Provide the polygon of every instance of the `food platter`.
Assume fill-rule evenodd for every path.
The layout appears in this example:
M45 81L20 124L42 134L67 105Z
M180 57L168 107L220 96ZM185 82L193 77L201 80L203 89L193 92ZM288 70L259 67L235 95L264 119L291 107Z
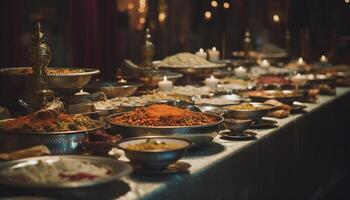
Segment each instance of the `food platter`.
M209 113L203 113L208 116L216 119L215 123L205 125L185 126L158 126L160 127L152 126L141 126L118 124L114 123L112 119L115 117L123 115L125 113L118 113L120 114L115 114L107 117L107 121L118 133L122 134L123 138L137 137L144 136L169 136L187 139L192 142L194 147L198 147L210 143L218 133L220 129L220 125L225 120L221 116Z
M113 159L105 158L101 157L83 156L46 156L42 157L35 157L6 162L0 163L0 171L5 170L16 167L19 168L30 165L34 165L41 161L43 162L50 163L56 162L61 159L68 159L72 161L78 161L86 163L90 163L97 166L104 167L108 168L110 171L110 175L104 177L100 177L92 180L80 181L57 182L48 184L49 183L40 183L21 181L15 181L9 180L3 177L0 180L0 184L9 186L25 188L53 189L66 188L78 188L82 187L93 186L117 180L123 177L128 175L132 172L132 168L129 164Z
M186 67L174 66L166 66L160 65L159 68L160 68L188 75L201 76L205 76L211 74L217 69L223 68L227 66L224 64L217 64L213 63L213 65L197 66L193 65L193 66L190 65Z
M304 95L302 93L292 90L262 90L260 91L250 91L245 93L245 97L246 96L250 98L254 101L263 102L270 99L275 99L279 101L284 103L291 104L295 101L300 101L302 100Z
M54 71L52 73L48 73L47 77L48 83L48 87L51 89L77 89L81 88L87 84L91 79L92 75L99 74L100 72L99 70L90 68L48 68ZM14 67L12 68L6 68L0 69L0 75L9 80L10 84L17 89L25 89L29 82L30 72L31 67ZM72 71L70 73L62 72L62 70Z

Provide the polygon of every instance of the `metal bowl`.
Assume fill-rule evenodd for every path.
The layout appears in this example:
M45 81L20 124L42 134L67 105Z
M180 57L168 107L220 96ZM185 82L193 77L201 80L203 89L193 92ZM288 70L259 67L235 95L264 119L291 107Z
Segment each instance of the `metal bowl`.
M86 68L65 68L63 69L79 70L84 71L79 73L65 74L47 74L48 86L51 89L79 89L86 85L91 79L92 75L100 73L100 71L96 69ZM14 88L19 89L26 89L29 84L30 79L30 75L26 74L20 71L27 69L29 69L32 67L16 67L12 68L6 68L0 69L0 75L3 75ZM51 68L54 69L61 69L63 68Z
M224 124L225 128L231 131L232 132L236 133L240 133L250 128L251 123L252 125L252 120L246 119L248 120L236 119L225 119Z
M161 61L154 61L154 65L155 63L159 68L168 70L180 73L187 75L200 76L200 77L205 76L211 74L217 69L223 68L227 67L226 64L219 64L213 63L212 65L200 66L189 66L185 67L179 66L163 66L159 63L161 63Z
M103 129L104 125L102 125L95 128L86 130L59 132L32 133L4 132L5 131L0 132L0 151L13 151L17 150L31 147L37 145L44 145L48 147L50 151L53 155L68 154L74 154L81 153L82 149L82 140L87 134L100 129Z
M174 163L178 160L186 153L187 149L191 146L191 142L187 140L183 139L167 137L147 136L149 137L144 137L132 138L124 140L118 143L118 147L123 150L124 150L126 157L130 159L131 163L142 166L142 167L150 169L163 169L170 164ZM157 142L164 142L170 144L175 144L179 146L178 148L171 150L146 150L140 151L127 148L128 145L135 144L148 141L146 140L154 140Z
M125 83L111 82L100 82L98 83L93 83L86 86L87 90L93 92L103 92L107 97L108 98L121 97L125 97L130 96L136 92L136 90L142 85L139 83L133 83L129 82Z
M254 121L258 121L263 117L265 116L270 112L276 109L276 107L271 105L262 103L250 102L253 106L262 106L267 107L266 109L248 110L234 110L229 108L232 106L228 106L222 107L227 110L226 116L227 118L242 119L250 119Z
M106 120L118 134L122 134L123 138L127 138L145 136L169 136L173 137L186 139L192 142L192 147L199 147L207 144L211 142L218 133L220 129L220 124L225 120L221 116L209 113L204 113L208 116L213 117L217 119L215 123L206 125L188 126L165 126L161 127L141 126L137 126L118 124L114 123L112 119L117 116L123 115L125 113L118 113L120 114L115 114L107 117Z

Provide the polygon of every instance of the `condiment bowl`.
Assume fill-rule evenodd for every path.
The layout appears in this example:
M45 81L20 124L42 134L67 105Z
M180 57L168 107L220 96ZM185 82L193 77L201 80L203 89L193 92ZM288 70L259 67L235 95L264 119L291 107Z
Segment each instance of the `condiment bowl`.
M147 137L139 137L127 139L123 140L118 143L118 147L123 150L124 150L126 157L130 159L130 162L136 165L139 165L145 168L157 170L158 169L164 169L170 164L174 163L182 157L186 153L187 149L191 146L191 142L187 140L178 138L166 137L149 136ZM167 149L137 150L131 149L129 145L133 145L149 141L150 140L154 140L157 144L158 142L168 144L176 145L176 147L172 149Z
M227 118L229 119L225 119L224 124L225 128L231 131L231 132L238 133L242 132L250 128L251 124L252 124L252 120L246 119L231 119Z
M222 107L227 110L226 116L227 118L242 119L250 119L254 121L258 121L263 117L265 116L270 112L276 109L276 107L271 105L262 103L250 102L252 105L257 107L261 106L265 107L265 108L253 110L246 110L230 109L231 106L228 106Z

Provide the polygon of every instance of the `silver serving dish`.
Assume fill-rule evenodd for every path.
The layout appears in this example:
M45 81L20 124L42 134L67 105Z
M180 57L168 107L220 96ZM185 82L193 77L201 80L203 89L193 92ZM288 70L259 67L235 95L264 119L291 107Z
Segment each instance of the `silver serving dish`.
M159 68L168 70L180 73L187 75L200 76L200 77L209 75L213 73L214 71L218 69L227 67L226 64L217 64L213 63L213 65L207 66L196 66L180 67L172 66L159 66ZM156 62L157 64L157 61Z
M178 160L186 153L187 149L191 146L191 142L187 140L178 138L165 137L153 136L149 136L145 137L141 137L131 138L123 140L118 143L118 147L123 150L124 150L126 157L130 159L131 163L142 166L142 167L150 169L163 169L170 164L174 163ZM180 147L172 150L143 150L141 151L128 149L127 146L130 145L145 142L148 140L154 140L154 142L162 142L170 144L176 144Z
M271 105L262 103L250 102L253 106L262 106L266 107L265 109L249 110L236 110L230 109L230 106L228 106L222 107L227 110L226 116L224 116L228 118L241 119L250 119L254 121L258 121L263 117L265 116L270 112L276 109L276 107Z
M302 101L304 97L304 93L303 95L301 91L298 92L293 90L263 90L259 92L265 92L270 95L250 95L249 92L246 93L248 97L254 101L261 102L262 102L266 101L270 99L275 99L279 101L287 104L291 104L295 101ZM287 94L292 94L288 96L286 96L272 95L277 92L281 92Z
M111 82L101 82L97 83L93 83L86 86L87 90L93 92L102 92L108 97L106 98L123 97L127 97L133 95L136 91L141 85L140 83L133 83L129 82L125 83Z
M63 69L79 70L83 70L80 72L69 74L59 74L61 73L53 74L48 74L47 78L48 82L48 87L51 89L79 89L86 85L91 79L92 75L98 74L101 72L97 69L85 68L65 68ZM15 67L13 68L6 68L0 69L0 75L2 75L8 79L11 86L17 89L25 89L29 85L30 75L27 74L21 71L32 68L30 67ZM59 68L50 68L53 69L61 69Z
M218 115L213 114L209 113L204 113L211 117L215 117L218 121L215 123L206 125L190 126L165 126L161 127L141 126L124 125L120 124L115 124L111 119L117 116L123 115L125 113L118 113L120 114L115 114L107 117L106 120L112 127L115 131L123 136L123 138L127 138L145 136L168 136L186 139L192 142L192 147L198 147L210 143L218 133L220 130L220 126L224 120L224 118Z
M86 130L59 132L34 133L24 133L8 132L0 131L0 151L13 151L17 150L31 147L37 145L44 145L48 147L50 151L53 155L68 154L76 154L82 152L82 139L89 133L104 128L104 123L102 125L92 129Z
M108 167L111 171L111 175L106 177L102 177L95 180L88 181L74 182L57 183L47 184L43 184L21 181L11 181L1 177L0 182L1 184L15 187L28 188L52 189L75 188L79 188L83 187L94 186L105 183L114 181L128 175L133 171L132 166L124 162L119 161L115 159L106 158L102 157L84 156L45 156L41 157L35 157L5 162L0 163L0 171L11 168L16 167L22 167L28 165L32 165L39 161L49 162L53 162L61 158L66 159L70 159L87 162L101 166Z

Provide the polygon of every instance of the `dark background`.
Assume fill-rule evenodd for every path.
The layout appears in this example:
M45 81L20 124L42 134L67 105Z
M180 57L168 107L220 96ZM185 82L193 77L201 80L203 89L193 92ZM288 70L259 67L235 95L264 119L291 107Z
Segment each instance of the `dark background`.
M350 14L350 4L345 0L216 0L218 7L211 7L211 0L146 0L146 12L138 14L139 0L1 0L0 5L1 24L0 39L0 67L23 66L28 65L27 49L30 43L30 35L35 23L41 21L47 41L52 50L53 56L50 66L71 66L94 67L100 68L105 78L113 78L116 70L121 64L123 59L130 58L136 62L140 60L139 48L143 41L144 27L150 27L156 48L156 59L160 59L166 56L183 51L195 52L200 48L210 48L215 45L221 51L224 43L226 57L230 59L231 51L241 49L244 32L249 29L252 35L254 47L259 47L262 43L271 42L283 48L285 47L285 37L287 28L291 33L292 56L300 56L301 33L308 29L310 37L310 54L307 59L311 61L315 60L322 54L326 54L335 62L350 63L350 28L349 24ZM167 14L163 22L159 22L158 15L161 11ZM274 22L272 16L276 14L281 18L279 23ZM207 11L211 12L211 18L206 20L203 14ZM223 6L224 1L231 5L227 10ZM142 16L146 19L144 24L138 22ZM133 4L132 10L126 7Z

